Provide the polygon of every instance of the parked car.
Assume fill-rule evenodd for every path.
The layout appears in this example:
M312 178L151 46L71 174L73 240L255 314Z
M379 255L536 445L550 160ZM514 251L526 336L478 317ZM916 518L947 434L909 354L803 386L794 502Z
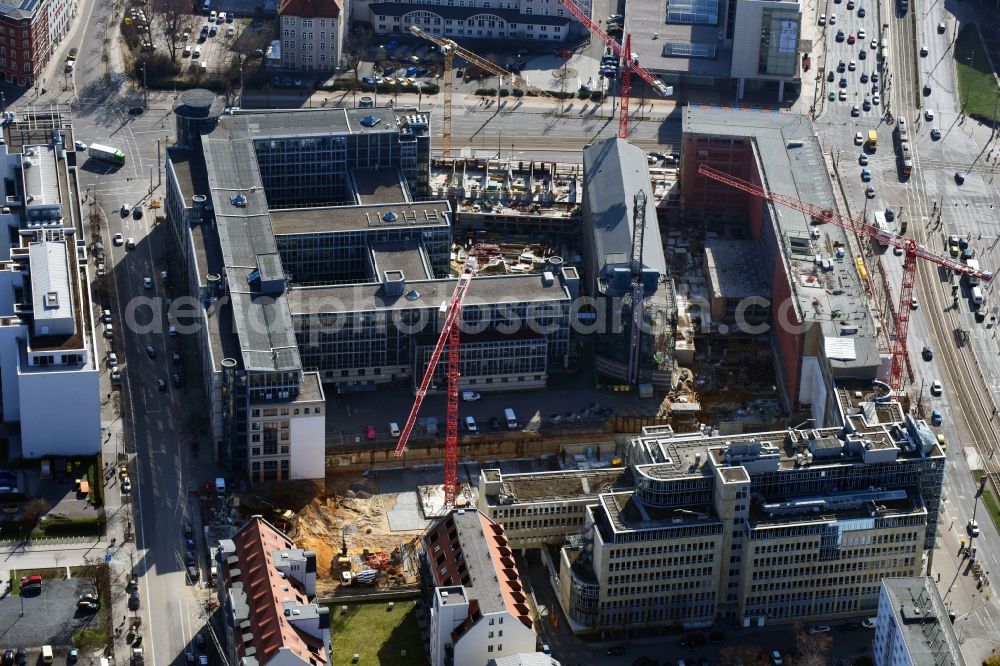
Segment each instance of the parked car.
M137 611L140 607L140 596L138 590L131 591L128 601L128 609L132 611Z
M185 554L185 562L186 566L195 566L196 560L194 553L189 549Z
M771 660L774 666L783 666L783 659L781 653L777 650L773 650L770 654Z
M370 441L374 441L377 437L375 427L369 424L365 429L365 434L366 438Z
M943 391L943 387L940 380L933 380L932 385L931 383L930 391L932 395L937 396L941 395Z
M831 631L831 627L827 625L813 625L808 628L808 634L813 635L823 633L827 633Z
M931 421L932 425L936 426L940 426L943 422L943 418L941 413L937 410L932 410Z
M481 399L481 394L477 392L469 391L462 391L462 400L468 402L477 401Z

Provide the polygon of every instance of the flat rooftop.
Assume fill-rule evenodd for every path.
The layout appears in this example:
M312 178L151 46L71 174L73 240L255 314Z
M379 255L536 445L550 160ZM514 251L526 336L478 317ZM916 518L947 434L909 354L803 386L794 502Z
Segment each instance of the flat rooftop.
M819 324L826 340L839 340L834 348L824 350L834 370L867 369L881 367L881 361L875 326L857 270L850 255L841 258L831 255L831 247L849 248L845 231L833 225L814 225L806 214L781 205L771 204L776 214L772 215L782 242L791 288L803 321ZM770 191L834 210L838 209L822 150L809 117L800 114L688 105L684 108L683 134L752 138L764 182ZM819 271L814 260L818 254L824 262ZM818 239L811 239L812 232L820 233ZM792 140L797 147L788 147Z
M398 132L400 128L394 111L390 106L365 109L356 108L267 110L243 110L220 116L219 127L225 132L259 140L331 135L353 133Z
M625 481L628 473L627 468L619 467L585 470L566 470L505 475L495 469L502 483L502 494L498 496L487 496L488 504L495 506L523 502L558 501L575 498L592 497L599 493L627 487Z
M409 200L404 190L401 176L397 168L363 169L356 168L349 171L353 177L359 204L365 205L402 203Z
M345 206L312 208L270 210L271 227L275 235L288 235L343 232L352 231L370 231L408 227L432 227L449 228L450 204L446 201L422 201L409 203L401 202L393 204Z
M392 271L401 272L404 280L428 280L434 277L425 253L419 241L410 241L394 243L370 243L370 249L375 269L375 279L382 280L386 271Z
M725 30L724 19L725 6L720 2L718 9L718 23L714 25L667 23L667 2L663 0L629 0L626 10L625 31L632 33L632 50L643 67L654 73L672 72L717 77L730 77L733 51L720 43L719 34ZM709 53L711 57L682 57L684 45L693 45L692 53ZM669 55L671 48L676 55Z
M455 288L455 279L440 280L407 281L402 297L387 297L381 283L303 287L292 287L288 292L292 316L307 316L340 312L356 312L437 308L450 300ZM466 297L466 305L483 304L562 301L569 302L570 296L558 278L546 285L541 274L511 276L477 277L473 279Z
M948 615L948 611L932 578L928 577L882 578L882 589L889 599L888 607L892 609L893 620L905 645L909 662L914 666L965 666L957 635ZM879 622L884 621L880 615Z
M752 241L730 240L706 240L704 244L706 262L705 266L713 297L732 298L743 298L752 296L771 297L771 286L765 275L758 245Z
M876 529L876 519L906 516L922 515L926 517L927 511L920 500L910 498L905 490L844 493L839 495L816 497L798 496L792 500L761 505L760 501L752 500L748 519L751 529L764 529L799 524L843 522L850 521L855 529Z

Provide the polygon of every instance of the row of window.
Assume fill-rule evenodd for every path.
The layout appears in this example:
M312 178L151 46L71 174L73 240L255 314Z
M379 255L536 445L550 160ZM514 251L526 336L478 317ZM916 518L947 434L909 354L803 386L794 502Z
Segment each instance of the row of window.
M257 418L262 417L269 417L295 415L299 415L300 411L306 414L314 413L321 414L321 406L314 407L294 408L285 407L277 408L256 408L252 409L252 417Z
M877 583L886 576L884 571L877 573L825 578L810 577L805 579L771 582L751 585L750 592L754 594L771 591L786 590L801 588L825 588L837 586L852 585L867 583ZM904 574L910 574L911 565L904 565L899 573ZM879 567L880 569L891 568L895 569L900 567L894 564L893 566L888 566Z
M334 27L338 24L336 19L328 19L323 18L318 19L319 27L322 28L327 27L329 21L329 27ZM302 19L302 28L312 28L314 23L314 19ZM296 17L282 17L283 25L294 25Z
M688 566L693 564L710 563L714 561L714 553L708 553L696 555L687 555L675 557L662 558L634 559L624 562L614 562L609 564L609 571L621 571L648 568L659 568L665 566Z
M703 578L710 577L713 572L713 567L696 567L692 568L684 568L668 570L660 569L651 572L647 572L609 576L607 584L612 586L633 583L643 583L647 582L667 579L690 578Z
M0 58L0 68L8 68L8 62L6 58ZM23 65L23 71L31 73L31 63L25 62ZM17 62L13 60L10 64L12 70L16 70L17 66ZM30 57L26 51L26 55L24 56L26 59Z
M320 51L327 51L327 42L320 42L302 41L302 48L306 50L312 50L318 45ZM286 51L295 50L296 48L296 40L283 40L283 46Z
M487 19L472 18L468 19L445 19L443 24L447 26L470 27L508 28L514 30L518 29L518 23L509 23L499 19ZM428 13L414 13L403 16L402 23L407 24L421 24L427 26L442 25L442 20L439 16ZM537 26L529 22L521 27L530 32L536 29L541 32L548 32L549 26L545 25ZM384 16L379 16L379 28L384 31L388 19ZM552 26L552 32L561 32L562 26ZM401 17L392 17L392 23L401 23ZM529 9L525 14L532 14Z
M673 543L654 546L613 548L610 553L610 559L615 559L648 557L654 555L708 550L715 552L717 542L713 541L702 541L679 543Z

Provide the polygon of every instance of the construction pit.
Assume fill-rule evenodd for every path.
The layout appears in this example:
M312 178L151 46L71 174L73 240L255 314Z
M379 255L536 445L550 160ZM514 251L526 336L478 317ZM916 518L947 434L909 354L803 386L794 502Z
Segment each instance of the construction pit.
M343 572L355 574L371 569L377 572L375 579L364 586L385 589L409 587L417 583L417 560L414 545L424 529L392 531L387 515L395 500L392 494L380 494L378 484L355 473L328 475L325 494L311 498L288 522L289 534L298 546L317 553L317 591L320 595L333 593L344 584Z

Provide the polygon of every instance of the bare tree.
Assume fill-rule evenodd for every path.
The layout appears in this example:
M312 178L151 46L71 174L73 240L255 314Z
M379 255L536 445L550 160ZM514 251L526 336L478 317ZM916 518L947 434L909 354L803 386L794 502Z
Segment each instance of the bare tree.
M360 79L359 74L360 66L363 61L363 57L369 45L373 33L369 25L361 24L356 24L351 27L347 36L344 41L342 51L342 61L347 68L353 71L354 77L353 84L357 84Z
M78 581L78 588L81 594L91 594L100 597L101 589L110 584L108 564L104 562L102 555L86 555L83 564L75 568L75 575Z
M169 48L171 61L176 65L177 61L177 51L179 47L183 47L183 32L191 30L193 23L193 17L191 13L191 3L187 0L156 0L153 6L153 16L159 16L162 30Z
M795 662L796 666L824 666L829 663L829 657L833 639L827 633L810 634L798 627L796 635L796 648L797 658Z

